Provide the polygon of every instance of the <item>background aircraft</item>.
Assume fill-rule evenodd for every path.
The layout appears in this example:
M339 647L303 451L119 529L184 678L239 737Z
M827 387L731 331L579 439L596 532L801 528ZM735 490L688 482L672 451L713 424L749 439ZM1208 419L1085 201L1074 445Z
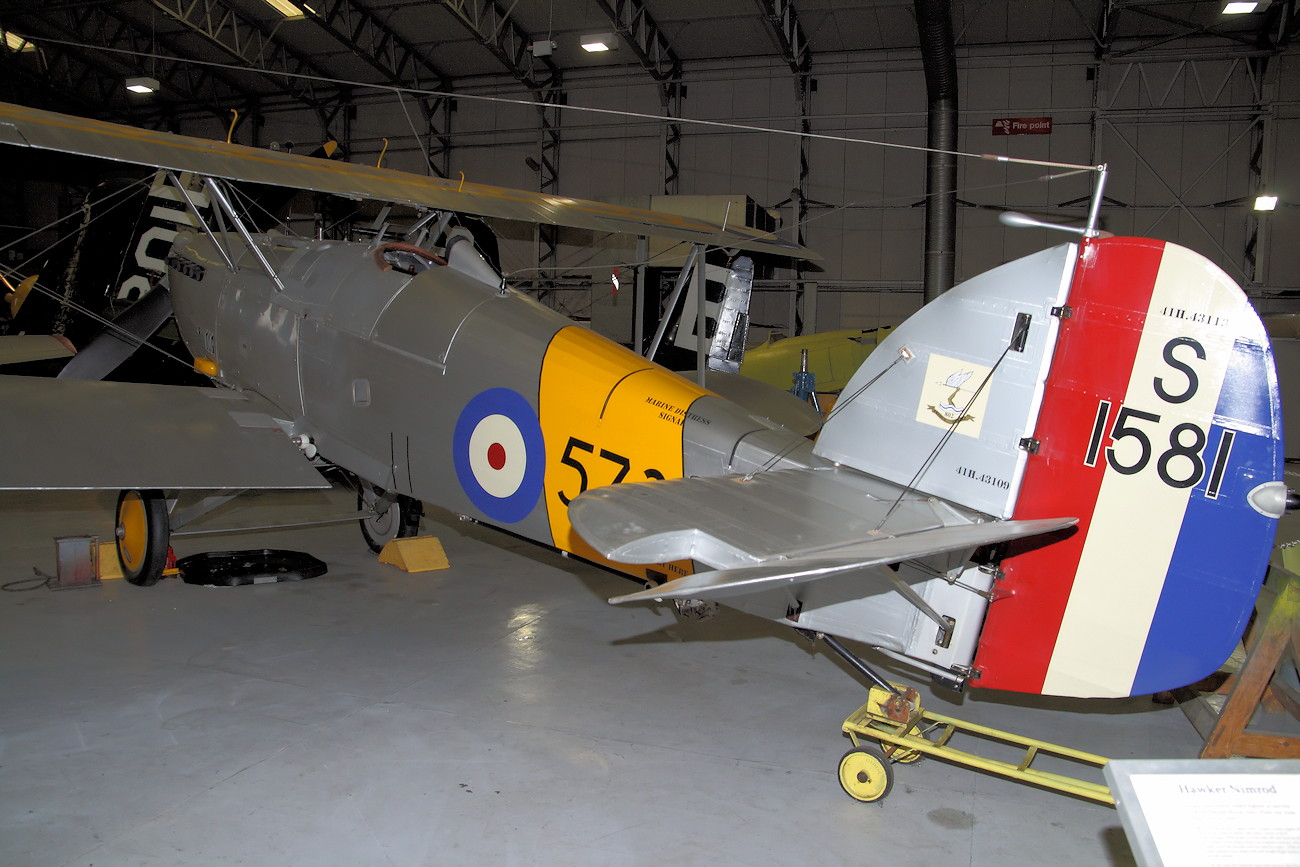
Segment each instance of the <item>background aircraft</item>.
M180 336L217 389L0 377L8 451L26 460L6 467L0 488L118 488L122 564L135 584L156 582L169 533L166 491L324 485L316 467L354 475L377 516L370 539L410 531L423 500L621 570L647 586L617 600L717 600L800 629L860 640L950 682L1068 696L1117 696L1164 690L1197 680L1226 659L1250 614L1286 497L1281 470L1280 402L1267 336L1241 290L1214 265L1188 250L1143 238L1086 239L1025 257L961 284L889 334L853 377L816 442L578 326L512 290L451 219L454 211L669 237L759 253L803 255L796 247L756 233L623 208L257 151L5 106L0 112L0 140L202 174L218 207L204 233L181 231L167 263ZM358 244L252 233L224 198L221 177L404 202L436 214L403 237ZM78 441L77 419L89 417L106 433L94 455Z

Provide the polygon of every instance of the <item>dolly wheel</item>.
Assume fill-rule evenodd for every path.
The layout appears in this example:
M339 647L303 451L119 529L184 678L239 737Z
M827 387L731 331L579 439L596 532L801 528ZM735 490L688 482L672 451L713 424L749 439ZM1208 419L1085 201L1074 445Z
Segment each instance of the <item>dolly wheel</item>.
M923 758L925 753L919 750L912 749L908 750L896 747L892 755L888 756L889 760L895 763L904 764L912 764L917 762ZM928 729L914 733L931 744L933 740L930 736Z
M116 547L123 574L128 582L140 586L151 586L161 578L165 566L169 544L169 529L166 502L159 490L125 490L120 492L116 508Z
M839 765L839 780L842 787L848 795L856 800L868 803L883 799L891 790L893 779L893 773L889 762L880 749L874 746L865 746L849 750L842 758Z

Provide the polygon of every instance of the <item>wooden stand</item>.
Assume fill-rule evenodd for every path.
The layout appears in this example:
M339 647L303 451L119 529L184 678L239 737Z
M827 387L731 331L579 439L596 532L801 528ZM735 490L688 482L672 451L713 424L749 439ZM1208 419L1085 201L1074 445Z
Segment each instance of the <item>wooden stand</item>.
M1205 745L1200 754L1201 758L1255 757L1266 758L1300 758L1300 723L1296 723L1297 733L1286 734L1246 730L1259 710L1290 713L1292 724L1300 717L1300 701L1281 681L1271 684L1281 666L1294 667L1300 642L1300 577L1275 565L1256 605L1257 618L1247 643L1246 660L1240 671L1231 676L1220 691L1227 690L1227 698L1218 714L1202 697L1183 705L1190 719L1205 739Z

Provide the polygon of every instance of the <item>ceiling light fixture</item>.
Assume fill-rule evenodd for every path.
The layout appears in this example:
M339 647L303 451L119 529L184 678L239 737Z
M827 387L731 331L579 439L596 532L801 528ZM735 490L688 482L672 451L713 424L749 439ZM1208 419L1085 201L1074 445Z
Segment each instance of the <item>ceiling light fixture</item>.
M287 19L296 19L305 17L305 13L303 9L288 0L264 0L264 2Z
M608 32L584 35L580 37L580 43L582 48L589 53L594 53L610 51L617 47L617 42L613 33Z
M1223 5L1221 14L1230 15L1247 14L1255 11L1258 5L1257 0L1227 0Z
M160 86L159 82L154 78L145 76L146 77L134 77L126 79L126 87L129 91L140 94L147 94L155 92L159 90Z
M1260 195L1255 200L1254 209L1258 211L1271 211L1276 209L1279 200L1277 196L1273 195Z

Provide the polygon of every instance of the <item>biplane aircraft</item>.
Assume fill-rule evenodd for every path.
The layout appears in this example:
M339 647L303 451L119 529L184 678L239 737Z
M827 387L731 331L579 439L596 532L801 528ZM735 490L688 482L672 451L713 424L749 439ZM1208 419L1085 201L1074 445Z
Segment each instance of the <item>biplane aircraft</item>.
M645 585L611 602L675 600L689 607L718 601L810 633L858 640L950 683L1065 696L1124 696L1174 688L1208 675L1230 654L1250 614L1288 494L1282 481L1280 400L1269 340L1245 295L1221 270L1194 252L1159 240L1087 237L1019 259L962 283L891 332L856 372L815 441L593 333L513 290L453 224L455 212L667 237L737 251L800 257L806 251L767 235L669 215L316 160L5 106L0 109L0 141L195 173L218 208L198 226L181 230L167 260L169 300L180 333L212 389L0 376L6 454L25 456L0 468L0 489L119 489L118 546L127 578L140 585L157 581L168 542L168 500L178 491L323 487L320 469L340 468L359 479L377 516L369 521L371 541L411 532L423 500L623 572ZM224 178L411 204L430 216L407 235L353 244L251 232L226 200ZM97 449L87 449L81 430L95 419Z

